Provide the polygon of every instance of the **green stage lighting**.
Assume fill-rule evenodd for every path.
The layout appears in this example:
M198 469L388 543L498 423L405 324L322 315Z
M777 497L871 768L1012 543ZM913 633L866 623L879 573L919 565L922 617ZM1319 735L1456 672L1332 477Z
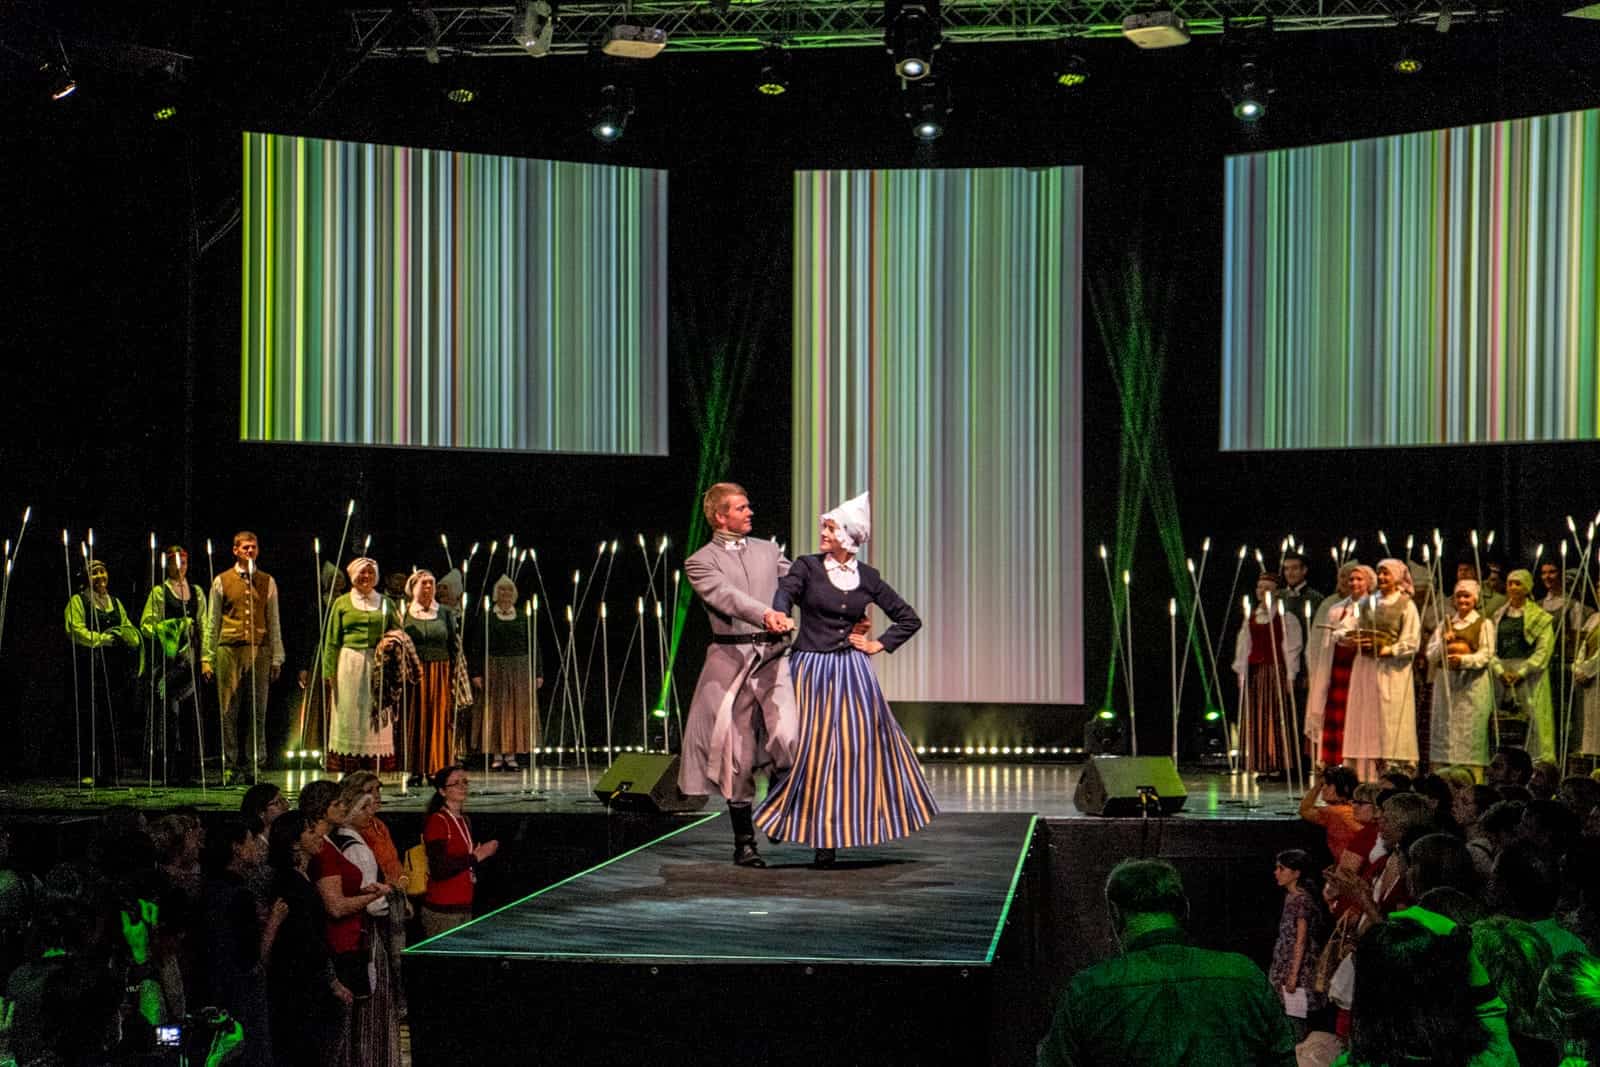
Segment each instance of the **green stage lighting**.
M456 87L447 91L446 95L448 100L454 103L463 105L472 103L476 100L477 94L473 89L465 87Z
M177 112L176 107L171 105L163 105L154 110L152 114L153 120L158 122L170 120L176 116Z
M1075 55L1070 55L1063 60L1055 74L1055 84L1059 87L1065 89L1074 89L1079 88L1086 84L1090 75L1087 65L1081 56Z

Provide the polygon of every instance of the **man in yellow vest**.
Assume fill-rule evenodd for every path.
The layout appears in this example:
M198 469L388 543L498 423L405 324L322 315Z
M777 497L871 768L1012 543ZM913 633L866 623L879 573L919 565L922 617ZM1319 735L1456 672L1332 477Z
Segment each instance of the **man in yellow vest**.
M221 720L221 737L224 784L254 784L265 745L263 722L268 708L270 683L278 678L285 657L280 628L278 590L271 576L255 567L260 545L254 532L241 531L232 538L235 565L217 576L211 589L209 623L203 645L202 672L205 679L216 679ZM242 738L239 728L241 716L249 720L250 732Z

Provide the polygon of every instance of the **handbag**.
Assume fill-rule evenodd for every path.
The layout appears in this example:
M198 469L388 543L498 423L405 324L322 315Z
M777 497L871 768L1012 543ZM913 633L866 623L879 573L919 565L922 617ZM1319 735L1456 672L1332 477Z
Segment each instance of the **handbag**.
M407 880L406 892L410 896L422 896L427 892L429 879L429 869L425 843L420 843L406 850L404 858L404 868Z

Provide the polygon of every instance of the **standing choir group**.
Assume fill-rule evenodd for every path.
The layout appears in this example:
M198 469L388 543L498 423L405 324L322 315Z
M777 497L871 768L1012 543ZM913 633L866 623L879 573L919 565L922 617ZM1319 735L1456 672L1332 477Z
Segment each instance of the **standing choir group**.
M1507 573L1501 593L1497 568L1491 568L1489 588L1478 580L1476 562L1461 562L1448 604L1434 598L1430 569L1391 557L1373 567L1353 561L1339 567L1336 596L1326 597L1307 586L1304 558L1291 552L1284 558L1283 574L1261 573L1248 616L1237 633L1233 666L1240 690L1239 750L1245 770L1275 778L1298 768L1293 727L1301 709L1306 768L1348 765L1367 781L1388 769L1415 771L1421 762L1472 767L1480 778L1495 746L1518 743L1536 760L1556 761L1559 752L1600 757L1600 616L1584 603L1554 562L1538 567L1545 595L1535 600L1535 576L1523 568Z
M426 569L414 571L403 583L403 597L378 592L378 562L362 556L346 566L350 589L338 595L336 572L322 575L323 591L330 597L317 621L321 644L315 671L303 676L299 746L324 736L329 771L405 769L416 782L474 750L493 758L495 769L514 768L539 742L531 639L514 580L505 574L496 582L480 628L464 624L459 577L453 570L442 582ZM233 539L234 564L215 577L208 594L189 583L189 553L177 544L163 551L165 580L151 591L136 625L110 589L105 562L90 560L87 587L70 599L64 613L65 629L75 650L72 682L87 704L88 777L110 782L134 767L160 761L162 780L182 782L201 774L209 736L224 784L253 784L267 753L265 728L271 689L285 663L277 583L255 564L260 547L256 534L242 530ZM134 678L147 676L154 721L146 724L147 753L123 751L137 700ZM216 685L217 726L208 728L200 709L200 679Z

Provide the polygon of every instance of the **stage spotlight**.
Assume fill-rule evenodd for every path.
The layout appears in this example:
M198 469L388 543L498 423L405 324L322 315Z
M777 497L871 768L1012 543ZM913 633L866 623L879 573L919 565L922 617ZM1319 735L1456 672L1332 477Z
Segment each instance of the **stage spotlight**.
M905 103L904 114L909 123L913 138L927 145L942 136L950 110L947 96L941 84L931 78L919 82L903 84L902 90Z
M762 51L762 61L756 83L756 91L761 95L771 97L784 95L790 88L790 57L788 52L776 46L769 46Z
M1195 758L1203 765L1212 766L1227 765L1229 758L1229 728L1221 709L1209 708L1194 727L1193 746Z
M73 94L77 90L78 85L69 68L64 63L60 65L45 64L41 69L48 79L51 100L60 101Z
M159 106L152 111L152 120L159 122L163 122L173 119L177 114L177 108L173 105L168 104Z
M447 90L446 97L450 102L460 105L465 105L474 102L477 96L476 91L463 85Z
M553 9L548 0L523 0L519 13L516 39L530 56L542 57L548 54L552 43L554 26Z
M939 0L885 0L886 45L894 60L896 74L909 82L925 78L932 70L933 54L942 44Z
M1055 85L1063 89L1079 89L1087 83L1090 73L1087 64L1079 54L1066 55L1058 64L1054 76Z
M1234 115L1243 122L1252 123L1266 116L1268 97L1271 91L1264 66L1255 57L1246 57L1240 61L1231 94Z
M1086 723L1084 730L1084 750L1091 755L1113 755L1122 753L1125 749L1125 737L1121 722L1114 711L1105 708Z
M634 111L631 92L613 85L605 85L600 92L600 102L592 114L590 130L596 140L607 144L616 142L624 136L628 122Z

